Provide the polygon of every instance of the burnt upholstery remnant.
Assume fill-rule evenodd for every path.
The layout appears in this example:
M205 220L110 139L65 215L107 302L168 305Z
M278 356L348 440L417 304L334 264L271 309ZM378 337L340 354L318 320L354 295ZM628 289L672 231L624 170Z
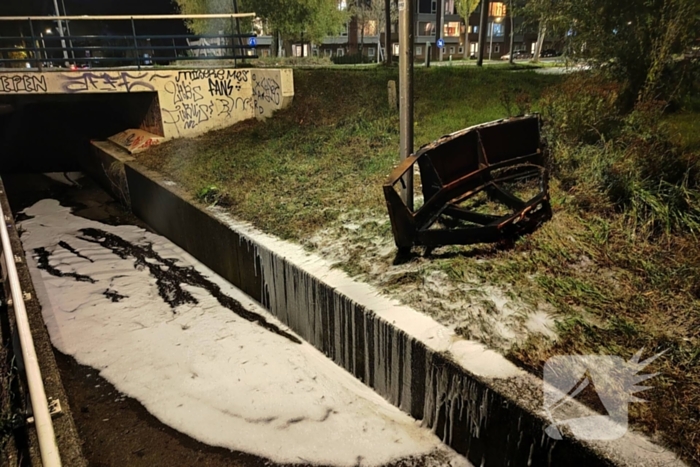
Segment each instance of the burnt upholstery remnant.
M540 135L541 123L540 115L530 115L491 122L460 130L422 147L417 153L406 159L394 170L384 185L384 192L396 244L400 251L405 251L416 245L431 247L454 244L466 244L496 242L528 233L551 217L548 190L548 172L546 168L546 148ZM413 170L416 162L419 168L423 198L422 206L410 210L397 191L404 182L404 174Z

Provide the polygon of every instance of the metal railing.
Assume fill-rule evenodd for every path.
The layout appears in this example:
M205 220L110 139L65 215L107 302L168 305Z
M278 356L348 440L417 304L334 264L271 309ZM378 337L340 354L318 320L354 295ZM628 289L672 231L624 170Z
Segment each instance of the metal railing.
M32 335L28 319L23 295L15 263L14 254L10 240L6 223L8 221L0 204L0 235L2 243L2 253L5 263L8 280L20 343L34 420L37 433L41 458L44 467L61 467L61 461L55 435L51 416Z
M0 17L0 22L17 22L15 28L21 35L0 36L0 67L23 67L41 69L55 67L88 68L101 67L134 66L138 68L156 65L166 65L176 61L201 60L234 60L234 67L240 59L257 58L256 49L257 42L255 33L234 33L238 30L237 19L255 17L254 12L233 14L164 15L132 15L6 17ZM146 34L137 32L137 22L155 20L230 20L230 33L206 34ZM130 30L125 34L89 34L77 35L69 33L71 21L130 21ZM58 22L59 34L43 34L46 22ZM62 22L66 22L66 32L62 30Z

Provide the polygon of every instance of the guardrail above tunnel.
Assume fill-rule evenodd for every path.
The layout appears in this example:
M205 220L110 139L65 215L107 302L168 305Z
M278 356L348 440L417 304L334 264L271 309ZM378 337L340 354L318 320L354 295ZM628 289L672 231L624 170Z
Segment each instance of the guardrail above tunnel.
M40 71L55 68L103 68L132 66L138 69L177 62L220 60L232 60L235 67L240 60L256 58L257 35L253 33L241 33L240 19L255 17L255 13L237 13L233 14L165 15L46 16L27 17L0 16L0 23L12 23L12 25L1 30L16 31L13 36L0 36L0 68L32 68ZM205 34L153 34L153 22L183 22L193 20L207 21L215 33ZM70 28L71 22L95 24L94 22L123 24L118 33L107 30L103 33L72 34ZM89 26L75 29L89 31Z

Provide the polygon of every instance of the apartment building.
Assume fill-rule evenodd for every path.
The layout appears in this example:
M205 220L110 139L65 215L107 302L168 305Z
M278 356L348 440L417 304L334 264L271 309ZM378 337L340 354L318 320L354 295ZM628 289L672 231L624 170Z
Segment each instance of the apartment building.
M428 53L435 60L440 56L436 51L437 40L441 38L444 42L442 53L442 60L462 58L467 47L470 56L476 57L479 45L480 6L471 14L467 25L456 11L455 0L413 0L415 10L414 19L415 34L414 53L416 61L424 61ZM363 21L356 17L352 17L339 35L325 37L320 44L303 43L287 44L284 49L286 55L299 56L318 56L333 57L361 53L370 59L380 61L385 57L384 42L385 31L376 20L367 19ZM510 52L510 36L512 25L516 33L514 37L514 50L530 53L534 53L537 40L537 31L523 31L522 18L515 17L512 22L507 2L490 1L489 6L485 47L485 58L498 59ZM393 21L389 32L392 41L391 52L394 56L398 56L398 25ZM436 35L437 13L441 5L444 9L440 19L442 34ZM546 40L543 49L554 48L555 44L550 40ZM269 44L272 42L262 38L259 43ZM268 55L270 51L263 51L260 55ZM469 37L468 45L465 36L467 30ZM373 0L383 4L384 0Z

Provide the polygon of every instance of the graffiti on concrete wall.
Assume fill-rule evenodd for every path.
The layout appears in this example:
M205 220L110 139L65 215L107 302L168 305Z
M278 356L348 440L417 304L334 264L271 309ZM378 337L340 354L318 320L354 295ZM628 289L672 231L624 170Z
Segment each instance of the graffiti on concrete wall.
M164 96L161 100L161 107L164 124L173 126L179 137L183 131L189 131L204 126L214 127L221 126L233 117L235 110L244 113L253 110L254 100L242 90L249 80L250 70L205 69L182 71L178 72L174 79L166 83L164 89Z
M155 91L156 89L154 81L161 79L171 79L170 75L163 74L142 72L95 72L92 71L75 74L61 75L63 91L69 93L92 92L142 92Z
M48 89L45 75L15 74L17 75L0 75L0 92L9 93L46 93Z
M273 109L278 107L281 101L280 86L278 82L274 78L257 73L252 73L252 90L256 115L261 116Z

